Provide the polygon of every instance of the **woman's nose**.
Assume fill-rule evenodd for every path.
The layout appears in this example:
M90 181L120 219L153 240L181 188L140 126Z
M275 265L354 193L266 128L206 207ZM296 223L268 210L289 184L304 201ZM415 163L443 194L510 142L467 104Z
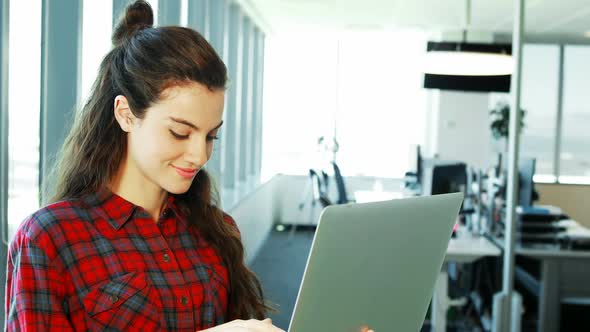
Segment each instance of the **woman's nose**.
M185 158L187 162L189 162L194 166L195 166L199 169L203 167L207 163L208 159L207 148L206 141L201 141L200 139L195 142L190 144Z

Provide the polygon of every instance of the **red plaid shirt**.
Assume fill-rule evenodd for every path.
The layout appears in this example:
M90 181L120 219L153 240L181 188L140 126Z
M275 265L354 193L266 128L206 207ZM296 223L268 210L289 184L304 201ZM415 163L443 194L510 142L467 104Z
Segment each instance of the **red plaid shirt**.
M192 332L221 324L226 320L229 283L227 269L220 256L203 238L195 227L191 227L174 201L174 194L170 196L157 224L145 210L104 189L104 191L79 199L57 202L38 211L24 221L9 247L6 294L7 331L144 331L167 330ZM233 219L226 215L225 221L234 225Z

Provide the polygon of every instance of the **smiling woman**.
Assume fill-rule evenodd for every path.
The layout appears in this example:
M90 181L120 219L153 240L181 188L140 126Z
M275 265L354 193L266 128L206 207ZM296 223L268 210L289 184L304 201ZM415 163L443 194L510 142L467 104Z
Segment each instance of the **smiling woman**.
M203 167L211 157L214 142L222 125L227 70L221 59L205 39L196 31L181 27L153 27L153 11L146 1L136 1L128 7L112 36L113 46L103 59L88 100L76 118L58 157L53 174L55 179L48 204L25 219L17 231L9 248L6 294L7 331L71 330L148 331L160 330L193 331L214 327L220 331L280 331L267 320L261 322L269 308L265 303L258 278L244 265L244 251L239 232L233 219L219 208L217 195Z
M114 106L114 115L122 130L127 133L128 155L112 184L114 188L142 188L141 196L146 197L146 188L153 187L152 193L163 189L168 193L182 194L188 190L197 172L201 170L211 157L213 149L213 142L222 123L224 100L224 90L220 89L211 90L201 83L192 82L165 89L162 93L160 99L147 108L143 118L139 118L131 111L128 99L122 95L115 97ZM129 174L142 174L140 179L128 177ZM149 211L155 219L159 211ZM147 183L143 183L143 178L148 179Z

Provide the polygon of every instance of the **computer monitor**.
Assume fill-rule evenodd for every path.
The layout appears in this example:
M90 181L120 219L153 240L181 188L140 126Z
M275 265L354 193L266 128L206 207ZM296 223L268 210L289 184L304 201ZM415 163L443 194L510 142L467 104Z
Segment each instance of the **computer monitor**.
M434 165L432 168L432 176L429 194L433 195L458 192L465 193L467 184L467 171L466 164L462 163L453 163L451 164L446 164Z
M533 177L535 173L536 163L536 158L524 158L520 160L519 167L519 205L522 207L528 207L532 206L533 201L534 189L534 184Z
M452 193L458 193L467 194L467 166L465 163L433 159L427 159L424 164L423 172L422 191L422 195L425 196L445 194ZM461 206L461 213L465 212L463 204ZM454 230L455 230L457 226L456 224Z

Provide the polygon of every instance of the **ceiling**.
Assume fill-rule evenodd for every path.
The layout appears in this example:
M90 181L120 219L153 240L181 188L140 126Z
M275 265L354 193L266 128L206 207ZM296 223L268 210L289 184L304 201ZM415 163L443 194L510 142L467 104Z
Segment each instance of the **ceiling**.
M404 28L422 29L429 32L458 31L464 26L466 14L466 0L245 0L250 8L271 32L306 30L340 31L345 30L386 30ZM525 0L525 30L527 35L536 38L571 38L590 41L590 38L584 36L585 31L590 31L590 0ZM510 34L513 22L512 14L514 5L512 0L471 0L471 30L476 30L499 34Z

